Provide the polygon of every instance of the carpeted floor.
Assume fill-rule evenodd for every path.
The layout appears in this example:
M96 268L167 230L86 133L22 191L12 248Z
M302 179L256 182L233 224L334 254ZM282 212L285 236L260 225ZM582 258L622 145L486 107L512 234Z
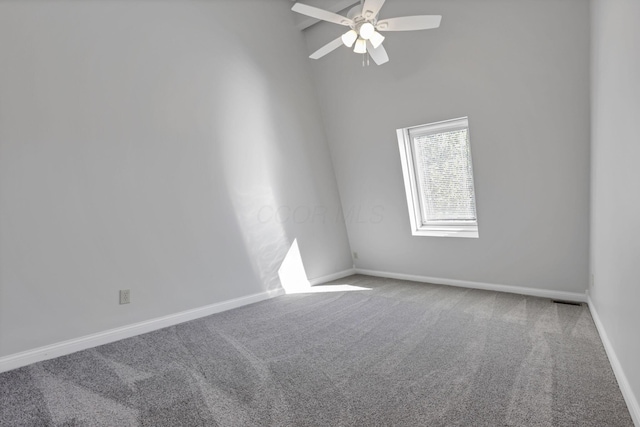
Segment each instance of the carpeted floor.
M7 426L367 426L629 426L633 425L587 307L555 304L548 299L352 275L335 283L370 288L366 290L288 295L100 347L0 374L0 425Z

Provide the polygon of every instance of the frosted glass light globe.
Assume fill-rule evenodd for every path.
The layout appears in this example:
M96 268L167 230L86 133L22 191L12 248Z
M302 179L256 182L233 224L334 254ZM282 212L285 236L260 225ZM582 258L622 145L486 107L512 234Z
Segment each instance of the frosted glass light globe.
M369 40L374 48L378 48L382 43L384 40L386 38L379 33L375 31L374 32L372 36L371 36Z
M356 41L355 45L354 50L355 53L359 53L363 54L367 52L366 44L366 40L360 38Z
M367 40L374 34L375 30L374 26L371 23L367 22L363 24L362 24L359 30L359 33L361 38Z
M358 36L355 30L350 30L341 36L344 45L348 47L352 47Z

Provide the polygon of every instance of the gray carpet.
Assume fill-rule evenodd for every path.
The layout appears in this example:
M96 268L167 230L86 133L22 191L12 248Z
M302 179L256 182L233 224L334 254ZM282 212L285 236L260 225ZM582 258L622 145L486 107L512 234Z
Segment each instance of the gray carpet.
M100 347L0 374L0 426L447 426L633 426L632 421L586 306L559 305L542 298L357 276L335 282L365 287L371 290L288 295Z

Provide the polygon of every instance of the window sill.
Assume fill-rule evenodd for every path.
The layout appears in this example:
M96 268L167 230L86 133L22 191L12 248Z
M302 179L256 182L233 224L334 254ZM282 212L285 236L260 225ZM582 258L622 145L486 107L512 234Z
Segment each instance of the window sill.
M479 238L478 228L472 229L463 229L448 227L440 227L436 228L432 227L420 227L420 228L412 230L412 236L435 237L451 237L474 238Z

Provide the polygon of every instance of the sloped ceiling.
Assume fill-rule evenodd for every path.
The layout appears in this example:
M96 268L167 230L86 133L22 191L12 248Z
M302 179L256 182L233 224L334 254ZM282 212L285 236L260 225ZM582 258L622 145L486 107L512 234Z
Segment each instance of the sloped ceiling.
M358 0L302 0L301 3L338 13L358 3ZM319 22L319 20L296 13L295 21L296 23L296 27L303 30ZM292 4L297 1L292 0Z

